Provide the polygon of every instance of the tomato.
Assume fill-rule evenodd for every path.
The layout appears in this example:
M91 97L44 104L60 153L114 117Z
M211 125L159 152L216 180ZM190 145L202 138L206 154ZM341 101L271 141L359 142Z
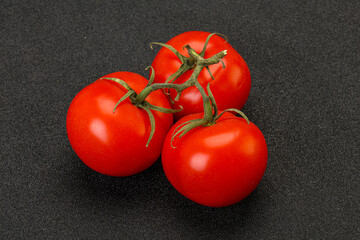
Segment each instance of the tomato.
M190 120L202 118L202 114L195 114L186 116L177 122L170 130L165 140L162 152L162 162L165 173L171 184L183 195L193 201L206 206L215 207L222 207L231 205L240 201L246 197L256 188L263 176L266 168L268 155L266 142L264 137L260 130L252 123L248 124L245 119L237 117L231 113L226 112L218 119L214 125L204 127L202 126L192 129L179 139L176 135L173 142L174 149L171 145L172 136L175 129L183 123Z
M146 111L136 107L127 99L119 104L114 113L113 112L114 107L118 101L127 91L119 84L110 80L100 79L86 87L79 92L72 101L68 111L66 123L67 131L69 140L72 147L81 160L92 169L103 174L114 176L127 176L135 174L144 170L150 166L159 158L165 136L173 123L173 118L172 114L155 111L151 110L154 116L155 122L155 133L147 148L146 146L150 132L150 126L149 117ZM144 89L148 82L145 78L135 73L127 72L116 72L103 77L118 78L123 80L137 93ZM160 89L151 93L146 99L147 103L166 108L171 108L171 107L166 97Z
M236 50L220 36L214 35L210 39L205 52L204 58L208 58L223 50L227 50L227 55L222 59L225 65L225 70L221 63L208 66L214 78L214 81L207 70L203 69L198 78L199 83L205 88L209 82L218 106L220 110L231 108L241 109L245 104L250 92L251 84L251 79L249 70L246 63ZM170 75L176 72L182 64L177 56L167 48L163 47L158 53L153 61L152 65L155 70L155 82L162 83L166 81ZM210 33L197 31L189 31L176 36L166 43L172 46L183 55L189 57L187 50L182 48L188 44L199 54L202 50L206 39ZM183 92L179 100L175 102L173 108L178 110L180 105L184 108L182 112L175 113L175 119L179 119L184 116L203 111L202 98L196 87L190 87ZM173 83L181 84L189 79L194 70L188 70ZM177 93L173 90L170 90L170 95L173 100Z

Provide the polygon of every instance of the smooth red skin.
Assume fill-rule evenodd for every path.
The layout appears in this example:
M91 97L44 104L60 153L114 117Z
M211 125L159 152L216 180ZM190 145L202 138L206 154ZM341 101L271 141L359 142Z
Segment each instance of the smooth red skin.
M135 174L144 170L150 166L159 158L163 142L166 135L173 123L173 115L156 111L152 111L155 119L155 133L148 147L146 145L150 132L150 124L148 115L145 111L136 107L127 99L121 103L113 114L113 109L119 99L126 93L124 88L117 83L110 80L105 80L99 79L82 90L75 96L68 110L66 126L69 140L72 147L81 160L92 169L103 174L114 176L127 176ZM137 74L129 72L116 72L103 77L114 77L119 78L125 81L138 93L147 85L148 81L143 77ZM150 103L154 105L167 108L171 107L165 95L160 90L150 93L146 100Z
M206 89L208 83L211 82L210 86L217 103L218 109L222 110L230 108L234 108L241 109L245 104L250 92L251 84L251 79L248 67L243 59L235 49L220 36L215 35L211 37L205 53L205 58L209 58L223 50L227 50L227 55L222 59L225 65L225 70L220 62L209 67L215 80L212 80L207 70L203 69L198 78L201 85ZM169 76L177 71L181 64L181 62L176 55L163 46L156 56L152 64L155 71L155 82L162 83L166 81ZM180 104L184 109L180 112L174 114L176 120L190 114L203 112L203 105L201 95L195 86L184 90L179 100L172 106L178 110ZM176 36L166 43L172 46L182 54L188 57L187 49L182 49L187 43L198 53L200 53L204 45L206 39L210 33L197 31L189 31ZM189 79L193 71L189 70L174 82L180 84ZM170 93L173 100L176 95L176 91L171 90Z
M235 204L245 198L256 188L263 176L266 168L268 155L266 142L262 133L253 123L247 124L245 119L237 117L230 113L225 113L214 125L206 127L199 127L190 131L181 138L176 137L173 142L174 149L170 144L173 131L180 124L188 120L201 118L203 114L196 114L187 116L178 121L170 130L165 140L162 153L162 162L165 173L171 184L183 195L193 201L206 206L213 207L223 207Z

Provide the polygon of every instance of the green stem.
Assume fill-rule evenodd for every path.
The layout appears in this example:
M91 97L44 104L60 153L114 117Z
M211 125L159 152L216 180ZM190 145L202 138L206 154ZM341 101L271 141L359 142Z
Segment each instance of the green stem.
M176 90L177 92L181 92L185 89L193 85L189 82L188 81L182 84L164 83L156 83L146 87L137 95L136 100L137 103L141 103L144 102L147 97L151 92L161 89L171 88Z
M145 70L149 70L147 69L151 68L151 75L149 79L149 81L147 85L148 86L152 85L155 77L155 71L153 67L152 66L148 66Z
M204 115L203 120L205 120L207 122L211 122L213 119L213 113L211 104L209 96L206 93L204 89L199 82L196 81L195 85L199 91L202 97L203 101Z
M242 116L247 122L249 125L250 123L250 122L246 115L241 111L237 109L233 108L229 108L231 109L227 109L221 112L222 113L218 115L214 118L213 122L214 122L220 118L225 112L235 112Z
M149 108L142 105L138 105L137 107L144 109L147 113L148 115L151 127L150 128L150 132L147 143L146 142L146 147L148 147L151 140L152 139L155 132L155 119L153 114Z
M119 104L127 98L134 94L136 94L135 91L131 90L129 90L116 104L113 110L113 113L115 113L115 111Z
M186 58L186 57L179 53L175 48L170 45L162 43L155 42L151 42L153 43L150 43L150 48L153 49L153 45L156 44L154 45L159 45L168 49L174 53L180 60L183 64L185 62Z
M158 106L153 105L147 102L145 102L142 104L152 110L158 111L164 113L174 113L182 111L182 106L180 106L180 109L173 109L165 108Z
M210 83L208 83L207 88L207 90L210 100L214 113L213 114L213 122L215 118L218 114L218 111L216 102L214 97L211 91L210 87Z
M179 139L180 138L186 134L186 133L195 128L199 126L204 124L204 120L202 119L194 119L185 122L176 127L172 134L171 141L171 147L174 148L175 148L172 143L173 143L174 138L179 135ZM181 135L178 134L182 133L181 134Z
M225 38L226 41L224 42L226 43L228 39L227 38L226 36L220 33L213 33L209 35L206 40L202 51L201 51L199 55L203 57L204 57L206 49L207 46L209 41L212 36L216 35L223 36L221 37Z
M125 89L129 91L133 90L126 82L118 78L117 78L104 77L100 79L103 79L110 80L115 82L119 84L125 88Z
M174 73L168 77L168 79L164 82L168 83L172 83L176 80L184 73L188 70L191 69L192 66L188 66L185 62L184 64L182 64L178 70Z
M150 93L159 89L170 88L174 89L179 93L180 93L184 90L189 87L194 86L201 71L206 67L220 62L221 59L226 56L227 52L226 50L222 51L211 57L207 59L203 58L187 45L186 48L188 48L189 54L190 55L194 57L197 61L194 71L189 79L185 82L181 84L165 83L156 83L146 87L137 95L136 99L137 103L141 103L145 101L146 98Z

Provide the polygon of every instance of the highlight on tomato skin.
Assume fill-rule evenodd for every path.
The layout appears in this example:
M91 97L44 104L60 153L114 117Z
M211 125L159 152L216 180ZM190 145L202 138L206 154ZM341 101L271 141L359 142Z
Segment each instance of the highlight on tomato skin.
M164 171L168 179L177 191L189 199L199 204L211 207L226 207L237 203L247 197L257 186L260 182L265 172L268 155L266 142L264 137L260 130L252 123L248 124L245 119L237 117L231 113L226 113L217 120L216 124L205 127L201 126L191 130L180 138L177 135L173 140L174 149L171 145L173 131L181 124L190 120L202 118L202 114L197 114L189 115L179 120L170 130L166 137L162 152L162 162Z
M69 141L76 154L87 166L96 171L106 175L115 176L129 176L140 172L148 168L159 158L165 136L173 123L173 115L170 113L164 113L151 110L155 120L155 132L149 144L146 148L151 128L148 114L144 110L137 107L132 104L129 99L126 99L117 106L114 113L114 108L120 98L126 94L126 90L119 83L105 79L99 79L81 90L75 97L71 103L68 110L66 122L66 127ZM148 80L138 74L129 72L116 72L103 77L123 79L133 90L138 93L147 86ZM156 106L167 108L171 107L166 97L160 89L151 93L145 100Z
M205 52L205 58L210 57L223 50L227 50L227 54L222 60L226 68L220 63L209 66L210 71L215 79L212 79L210 74L206 69L202 70L198 79L199 83L205 88L209 82L217 103L219 111L231 108L241 109L245 104L249 95L251 87L251 78L249 69L245 61L233 47L220 36L214 35L210 39ZM157 54L152 64L156 72L155 83L164 83L174 73L180 68L181 62L177 56L167 48L162 47ZM188 56L187 50L183 47L188 44L192 48L198 53L202 51L205 42L210 33L201 31L190 31L178 35L169 40L166 44L173 46L181 55ZM200 94L195 87L190 87L183 92L179 100L174 102L173 108L177 109L182 105L183 111L174 114L175 121L187 115L202 112L202 99ZM183 83L190 78L193 70L189 70L173 82L179 84ZM174 100L177 94L175 90L170 90L170 97Z

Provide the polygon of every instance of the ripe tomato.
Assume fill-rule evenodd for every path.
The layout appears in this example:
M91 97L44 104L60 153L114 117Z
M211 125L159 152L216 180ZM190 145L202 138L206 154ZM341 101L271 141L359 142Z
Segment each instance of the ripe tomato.
M119 84L111 80L99 79L83 89L76 95L71 104L68 111L66 124L68 136L71 146L82 161L88 166L96 171L107 175L116 176L127 176L132 175L144 170L150 166L159 158L165 136L173 123L173 118L172 114L155 111L151 110L154 116L155 122L155 133L147 148L146 145L150 132L150 126L149 117L145 110L136 107L127 99L120 103L113 114L113 109L117 102L127 91ZM127 72L116 72L103 77L119 78L125 81L134 91L138 93L147 85L148 81L143 77L135 73ZM158 90L151 93L146 100L151 104L166 108L170 108L170 104L162 91Z
M187 116L178 121L170 130L165 140L162 153L162 162L165 173L171 184L183 195L193 201L206 206L215 207L222 207L231 205L236 203L248 196L256 187L259 183L265 171L267 163L267 146L263 135L259 129L252 123L248 124L245 119L237 117L230 113L226 112L218 119L214 125L204 127L202 126L192 129L181 138L175 137L173 143L174 148L171 147L171 140L173 132L179 125L189 120L202 118L202 114L195 114Z
M235 49L220 36L214 35L210 39L205 52L204 58L208 58L223 50L227 50L227 55L222 59L225 65L225 70L221 63L216 64L209 66L211 72L214 77L214 81L207 70L203 69L199 76L198 81L205 89L209 82L219 110L231 108L241 109L244 105L249 95L251 84L250 72L244 60ZM181 62L177 56L167 48L163 47L158 53L153 61L152 65L155 70L155 82L162 83L166 81L169 76L177 71L181 65ZM189 57L187 50L182 48L187 44L199 54L202 50L206 39L210 33L198 31L189 31L176 36L166 43L172 46L183 55ZM179 105L183 106L183 111L175 113L175 119L179 119L184 116L203 111L202 99L200 94L196 87L190 87L183 92L179 100L174 103L174 109L179 109ZM193 70L188 70L173 83L181 84L190 78ZM177 93L173 90L170 90L170 95L173 100Z

